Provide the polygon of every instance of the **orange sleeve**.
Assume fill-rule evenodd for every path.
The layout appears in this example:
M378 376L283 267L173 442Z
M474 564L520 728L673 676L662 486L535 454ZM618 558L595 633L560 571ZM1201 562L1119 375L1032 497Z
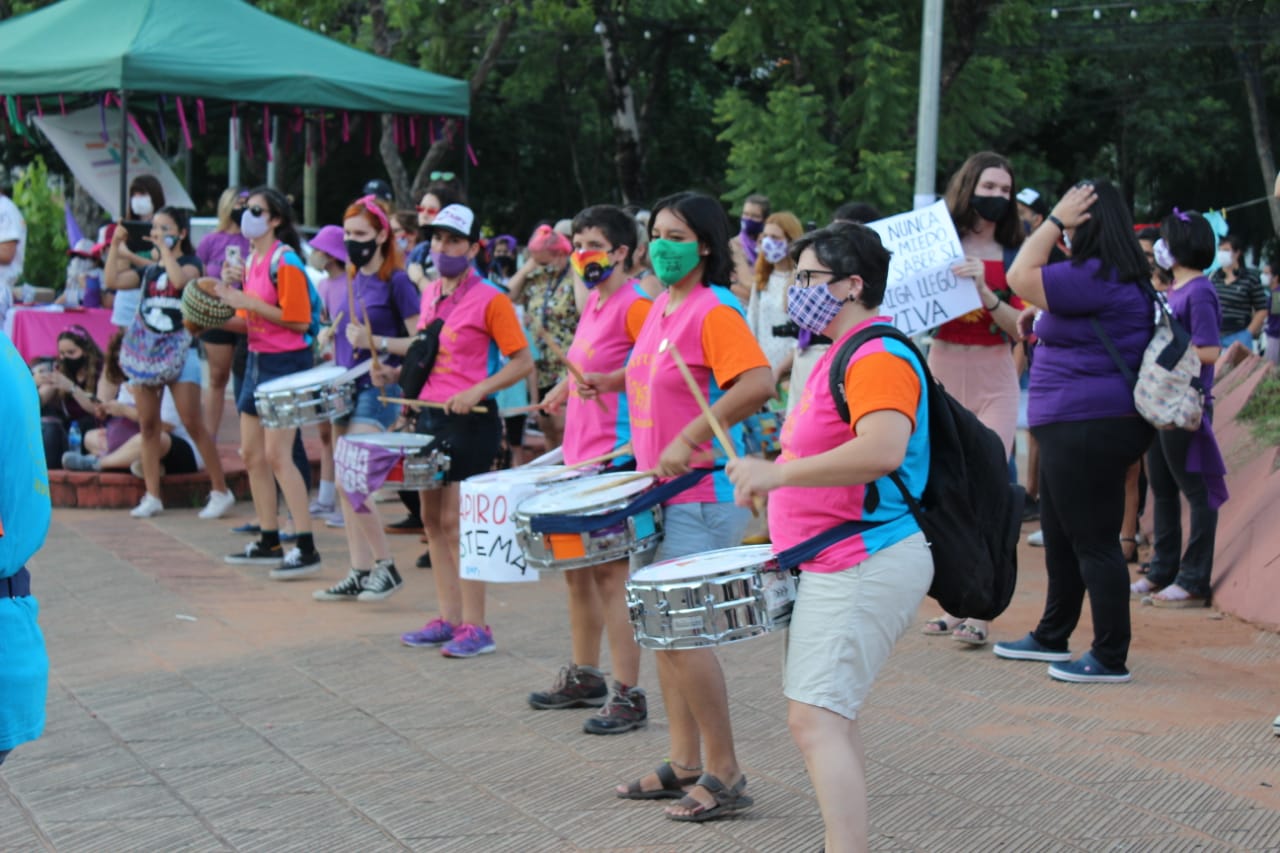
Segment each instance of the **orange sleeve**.
M634 301L628 309L625 318L625 327L630 341L634 344L646 319L653 304L652 299L642 298Z
M713 308L704 319L701 332L701 339L705 357L719 386L724 389L745 372L757 367L770 367L770 363L758 344L742 316L731 307L721 304Z
M521 326L513 304L506 295L500 294L491 299L485 310L485 323L486 329L503 354L509 357L516 352L530 345Z
M286 323L311 323L311 307L308 282L304 272L291 264L282 261L277 268L276 282L279 305L282 311L282 321Z
M876 352L852 362L846 371L845 388L850 414L850 430L856 434L856 424L860 418L873 412L888 410L900 412L910 420L914 430L917 409L920 401L921 383L912 365L904 359L888 352Z

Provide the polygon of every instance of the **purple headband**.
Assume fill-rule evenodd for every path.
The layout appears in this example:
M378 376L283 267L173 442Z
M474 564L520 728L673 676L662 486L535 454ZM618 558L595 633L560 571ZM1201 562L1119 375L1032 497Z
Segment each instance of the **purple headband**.
M375 195L369 194L358 199L355 203L361 205L376 217L383 229L390 231L391 229L387 215L377 203Z
M1173 215L1177 216L1181 221L1186 222L1190 222L1191 218L1189 214L1182 212L1176 205L1173 209Z

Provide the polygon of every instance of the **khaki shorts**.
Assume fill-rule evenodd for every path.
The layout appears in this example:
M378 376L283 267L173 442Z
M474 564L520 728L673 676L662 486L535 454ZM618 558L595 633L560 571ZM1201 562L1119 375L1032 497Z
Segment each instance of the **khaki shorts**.
M932 555L923 535L916 533L848 569L833 573L802 572L784 652L784 695L789 699L828 710L853 720L896 642L912 623L933 578Z

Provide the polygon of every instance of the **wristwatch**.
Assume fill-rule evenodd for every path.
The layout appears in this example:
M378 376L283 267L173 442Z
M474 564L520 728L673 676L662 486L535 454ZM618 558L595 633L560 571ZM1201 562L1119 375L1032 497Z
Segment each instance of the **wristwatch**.
M385 336L381 338L379 348L379 353L384 356L388 355L389 353L388 339Z

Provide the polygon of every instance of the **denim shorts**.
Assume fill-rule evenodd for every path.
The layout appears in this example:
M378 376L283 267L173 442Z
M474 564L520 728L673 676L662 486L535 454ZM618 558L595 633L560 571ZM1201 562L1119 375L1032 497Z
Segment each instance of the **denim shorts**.
M192 346L187 349L183 366L180 375L173 381L179 383L190 383L198 385L202 385L202 370L198 346Z
M369 384L357 392L352 413L333 419L333 423L340 425L355 424L364 424L378 427L382 430L388 430L397 420L401 408L399 404L381 402L378 397L403 397L402 390L398 384L392 384L379 388Z
M647 564L740 545L750 522L750 510L728 502L667 504L663 506L664 535L662 541L651 555L633 555L631 570L635 571Z
M293 351L276 353L248 353L244 377L237 400L237 412L255 417L258 415L254 397L256 389L260 384L309 369L314 366L314 357L311 347Z

